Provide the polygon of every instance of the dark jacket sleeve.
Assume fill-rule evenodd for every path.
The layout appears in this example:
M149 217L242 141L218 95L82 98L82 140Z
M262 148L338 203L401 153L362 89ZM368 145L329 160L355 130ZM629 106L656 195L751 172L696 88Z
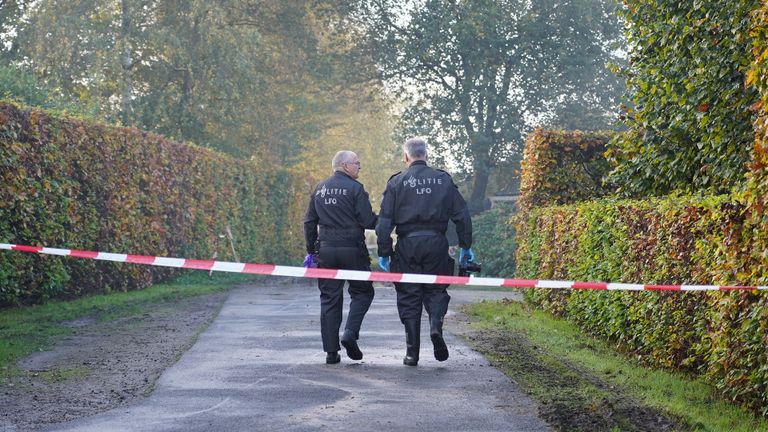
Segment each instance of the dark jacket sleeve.
M368 193L361 186L356 202L356 216L361 226L365 229L374 229L379 218L373 213Z
M451 192L452 210L451 219L455 224L460 248L469 249L472 244L472 224L470 214L466 202L458 190L459 189L454 183Z
M376 227L376 231L378 248L378 255L381 257L391 256L393 253L391 233L393 229L393 219L395 199L395 191L389 182L383 195L380 213Z
M318 224L319 218L315 208L314 199L314 190L310 197L308 208L304 221L304 233L307 253L317 253L316 243L318 236Z

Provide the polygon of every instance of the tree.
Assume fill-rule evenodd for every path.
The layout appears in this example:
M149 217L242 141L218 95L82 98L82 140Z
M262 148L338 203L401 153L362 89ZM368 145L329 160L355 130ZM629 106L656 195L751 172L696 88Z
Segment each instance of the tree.
M25 64L47 85L98 104L106 115L125 124L157 132L175 139L191 141L243 158L258 154L262 159L287 164L295 163L304 144L323 130L327 122L346 102L345 81L356 74L345 50L352 51L344 35L331 31L347 12L343 4L322 0L219 0L215 2L199 0L39 0L26 10L27 20L19 24L14 61Z
M58 111L62 111L83 116L96 117L98 112L97 107L87 105L67 94L63 94L59 89L51 88L40 82L36 76L21 69L9 66L0 66L0 98L13 100L28 106L35 106Z
M5 63L14 56L18 49L18 44L16 43L17 29L22 24L23 18L34 0L0 0L0 59Z
M583 129L604 128L612 124L612 111L620 92L620 83L615 78L607 79L607 63L616 57L611 44L620 39L620 26L612 4L606 0L527 1L523 0L413 0L405 3L394 0L370 0L362 2L358 15L367 32L370 50L377 59L383 72L383 79L399 91L406 105L403 113L402 133L428 135L436 148L437 163L453 164L473 175L473 183L469 202L471 211L476 212L482 209L491 170L501 161L521 157L524 135L536 124L575 127Z

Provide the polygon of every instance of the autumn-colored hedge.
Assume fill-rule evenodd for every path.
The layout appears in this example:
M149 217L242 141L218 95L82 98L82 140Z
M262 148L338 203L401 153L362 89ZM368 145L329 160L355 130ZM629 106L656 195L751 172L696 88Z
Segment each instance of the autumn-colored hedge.
M292 179L285 171L253 162L237 161L203 148L170 141L161 136L134 129L122 128L54 116L42 111L21 109L13 105L0 103L0 242L123 253L209 259L217 252L219 259L234 260L227 240L220 237L229 225L240 261L278 262L299 254L300 243L291 237L285 210L292 193ZM71 297L114 290L140 289L169 275L171 270L145 266L9 252L0 253L0 306L40 302L52 298Z
M525 145L522 167L520 198L518 203L521 210L545 205L570 203L605 195L609 191L603 185L602 179L610 167L603 154L613 134L609 132L590 132L551 130L538 128L528 135Z
M673 196L667 198L632 201L610 199L531 210L518 227L517 276L521 278L668 284L765 285L765 275L759 277L745 272L740 256L751 246L745 240L745 208L732 196L701 197ZM576 322L586 331L614 342L623 350L652 365L704 374L718 387L725 397L763 415L768 415L768 297L762 292L603 292L536 289L527 291L527 299L537 305Z
M724 9L720 2L699 1L634 0L626 2L633 62L629 84L637 105L628 112L630 132L617 137L611 150L619 168L610 177L622 194L638 196L678 192L663 198L636 200L605 199L547 208L531 208L517 222L517 276L522 278L671 284L768 285L768 5L754 0L737 0ZM706 292L616 292L531 290L527 294L528 301L575 321L586 331L615 342L621 349L652 365L703 374L729 399L761 415L768 416L768 295L762 291ZM726 196L682 196L680 190L730 191Z
M748 169L746 186L742 193L742 199L747 209L745 217L744 242L751 246L743 248L739 261L742 265L740 272L751 278L760 280L768 286L768 3L763 2L761 7L751 15L753 20L751 36L753 41L752 54L754 59L747 75L746 84L756 89L761 98L752 107L757 114L754 126L754 144Z

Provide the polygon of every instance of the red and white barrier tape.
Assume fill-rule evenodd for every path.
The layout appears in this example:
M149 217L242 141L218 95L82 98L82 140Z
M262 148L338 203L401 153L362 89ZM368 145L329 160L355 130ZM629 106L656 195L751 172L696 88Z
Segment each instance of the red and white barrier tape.
M377 272L283 266L268 264L237 263L211 260L194 260L188 259L111 253L42 247L8 244L0 243L0 250L7 250L119 262L179 268L292 277L391 282L491 286L587 290L672 291L754 290L768 290L768 286L730 286L708 285L662 285L619 283L585 282L546 280L531 280L477 277L473 275L466 277L419 274Z

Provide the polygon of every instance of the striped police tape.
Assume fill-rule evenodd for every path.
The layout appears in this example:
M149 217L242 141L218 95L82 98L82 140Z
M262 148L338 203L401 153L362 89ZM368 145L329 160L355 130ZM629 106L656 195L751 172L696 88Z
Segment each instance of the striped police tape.
M677 285L668 285L617 283L514 279L467 276L454 276L345 270L341 269L307 268L266 264L239 263L209 260L195 260L189 259L112 253L20 245L0 243L0 250L6 250L118 262L178 268L291 277L390 282L465 285L525 288L573 289L577 290L686 291L768 290L768 286Z

